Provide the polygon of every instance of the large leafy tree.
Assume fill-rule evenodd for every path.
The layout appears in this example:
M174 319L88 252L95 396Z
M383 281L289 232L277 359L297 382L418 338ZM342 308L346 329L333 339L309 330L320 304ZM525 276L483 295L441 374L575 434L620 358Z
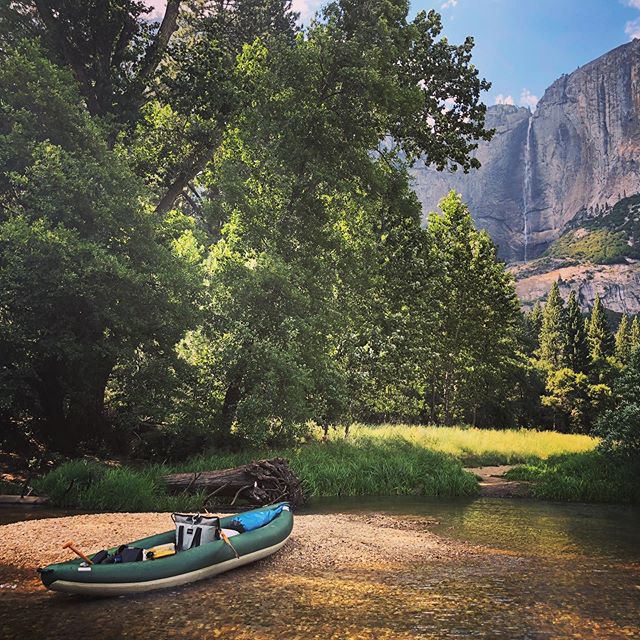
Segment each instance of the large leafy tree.
M404 349L420 334L406 312L407 286L388 300L389 282L401 283L397 274L408 267L422 289L425 271L416 264L425 260L416 199L408 194L405 164L421 156L440 167L452 162L468 169L477 163L468 156L478 137L486 137L479 95L485 84L470 63L471 40L458 48L439 38L441 27L437 13L423 14L408 22L406 2L370 2L366 6L348 1L331 3L303 39L258 40L238 58L237 78L253 102L236 116L204 180L210 227L221 231L213 254L212 297L216 321L203 326L204 340L187 357L198 359L203 349L217 356L206 362L224 384L219 393L220 422L226 433L233 424L238 432L251 423L245 408L258 406L258 399L302 389L309 400L294 413L292 403L276 402L267 412L271 433L284 423L313 418L321 422L336 417L345 385L369 390L367 368L377 354ZM271 308L263 298L245 295L245 282L264 277L266 268L276 270L288 303ZM274 316L283 330L281 339L266 328L274 325ZM357 376L347 376L346 367L356 364ZM227 277L227 270L244 274L242 278ZM363 308L351 303L354 299L367 300ZM376 374L391 370L378 366ZM258 360L254 355L272 353Z
M99 432L104 422L104 400L107 381L118 360L138 348L167 349L178 339L192 313L197 276L171 240L178 240L150 210L140 184L118 155L106 146L100 130L87 114L70 75L44 58L37 47L28 46L2 53L0 69L0 251L0 374L10 392L2 397L5 418L23 414L36 418L36 423L59 449L73 450L78 440Z
M614 385L615 405L601 416L597 424L596 433L603 438L601 448L610 453L621 454L632 459L636 467L640 472L640 404L638 400L640 396L640 350L635 350L632 355L629 363L621 376Z
M497 260L495 247L486 233L475 229L469 212L457 194L451 193L441 202L442 216L431 214L427 230L431 239L435 262L441 271L441 277L434 282L437 287L437 323L434 333L433 348L434 356L430 363L423 364L430 377L428 392L431 419L449 424L460 418L474 422L478 408L482 406L499 405L509 384L506 379L518 366L517 338L520 320L518 303L511 277Z

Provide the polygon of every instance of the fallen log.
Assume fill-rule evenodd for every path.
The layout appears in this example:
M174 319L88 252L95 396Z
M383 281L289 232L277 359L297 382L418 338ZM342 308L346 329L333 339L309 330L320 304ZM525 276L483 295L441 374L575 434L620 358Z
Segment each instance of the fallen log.
M264 505L286 500L294 507L304 503L305 497L300 481L289 467L287 460L279 458L259 460L240 467L222 470L172 474L163 476L163 481L171 492L189 492L206 491L205 506L213 500L223 497L233 498L229 506L234 506L239 500L254 505Z
M48 503L48 498L41 496L31 496L9 495L4 495L0 495L0 504L15 505L40 505Z

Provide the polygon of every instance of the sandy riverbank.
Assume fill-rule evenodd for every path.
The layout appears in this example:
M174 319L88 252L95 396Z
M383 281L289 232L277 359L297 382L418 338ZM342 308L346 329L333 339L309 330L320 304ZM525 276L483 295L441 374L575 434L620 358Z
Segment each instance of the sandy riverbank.
M428 530L431 521L425 518L413 517L396 518L389 516L333 515L304 515L295 517L295 528L285 550L272 559L260 564L263 569L270 563L277 563L278 569L289 571L320 568L336 565L345 566L369 566L381 563L403 562L408 558L419 561L453 558L472 553L472 547L459 542L445 541ZM15 585L14 589L30 590L38 586L39 580L34 572L36 567L70 559L74 554L61 548L66 541L73 540L82 551L92 552L135 540L172 528L173 524L169 513L109 513L72 516L14 523L0 527L0 582Z

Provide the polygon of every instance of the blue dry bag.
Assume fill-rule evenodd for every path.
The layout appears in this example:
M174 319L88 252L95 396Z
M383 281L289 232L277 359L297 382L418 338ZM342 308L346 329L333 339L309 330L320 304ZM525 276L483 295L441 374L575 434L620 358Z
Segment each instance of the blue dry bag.
M269 523L273 520L284 510L289 510L289 503L281 503L272 508L259 511L253 511L236 515L228 526L231 528L241 532L245 532L257 529Z

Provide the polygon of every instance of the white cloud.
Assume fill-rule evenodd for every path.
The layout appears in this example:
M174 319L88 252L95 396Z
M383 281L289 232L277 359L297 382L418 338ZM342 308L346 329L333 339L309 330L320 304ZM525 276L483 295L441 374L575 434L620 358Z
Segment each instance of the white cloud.
M626 22L624 30L629 39L640 38L640 17ZM640 0L620 0L622 4L631 8L638 10L640 10Z
M495 99L495 104L515 105L515 101L511 95L507 95L499 94Z
M529 107L533 110L535 110L537 104L540 98L533 94L526 88L522 90L521 95L519 101L519 106L525 106Z
M627 22L625 26L625 33L629 38L631 40L635 38L640 38L640 17L636 19Z
M460 0L447 0L441 5L441 9L447 9L456 7L459 1Z
M300 19L302 22L306 22L313 17L315 13L322 3L322 0L293 0L292 6L293 11L300 13Z

